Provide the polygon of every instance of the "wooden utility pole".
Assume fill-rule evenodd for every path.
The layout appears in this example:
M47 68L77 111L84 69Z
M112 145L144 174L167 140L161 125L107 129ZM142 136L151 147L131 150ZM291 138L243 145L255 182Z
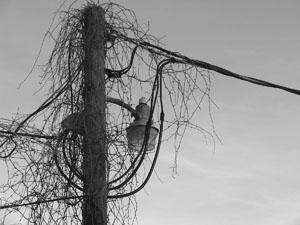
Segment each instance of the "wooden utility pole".
M100 6L90 5L84 11L83 17L84 28L83 32L85 61L84 59L84 83L83 100L84 104L83 121L84 128L83 151L83 177L84 195L85 195L82 212L83 221L82 222L83 225L107 225L107 192L106 157L106 132L105 109L106 105L105 100L105 73L104 64L105 60L104 41L104 25L105 27L104 11Z

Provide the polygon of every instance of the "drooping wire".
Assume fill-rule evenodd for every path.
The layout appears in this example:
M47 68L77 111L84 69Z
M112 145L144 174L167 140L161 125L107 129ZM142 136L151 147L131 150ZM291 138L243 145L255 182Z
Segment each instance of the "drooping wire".
M83 191L83 188L78 185L71 180L64 172L59 163L58 156L58 148L61 141L62 140L66 138L69 132L64 132L58 140L57 144L54 150L53 151L53 155L54 161L58 170L64 179L70 184L74 187L81 191Z
M158 87L158 73L156 73L156 75L155 79L153 83L151 98L150 113L147 125L146 124L145 135L142 146L138 154L125 173L124 173L118 178L108 183L110 184L119 180L126 176L129 172L133 169L132 173L127 177L125 181L115 187L110 187L109 190L115 190L123 186L130 181L130 180L136 173L142 164L146 154L149 136L149 132L153 115L154 110L157 97L159 88ZM137 161L140 157L140 160L136 166Z
M119 70L113 70L106 68L105 69L105 73L107 74L108 78L119 78L124 74L126 74L131 68L133 64L134 57L138 47L140 46L136 45L133 50L131 56L130 62L128 66L126 68Z
M62 145L62 153L67 166L69 167L70 172L72 172L75 176L81 180L83 180L83 176L73 164L69 161L66 151L67 151L68 151L69 155L71 155L72 149L72 140L76 140L75 139L77 136L77 134L71 133L72 137L69 140L68 146L68 150L66 150L66 146L65 148L66 143L64 143L68 140L66 136L66 138L63 138ZM75 152L75 149L74 150Z
M143 189L148 182L154 170L159 154L161 144L162 140L163 129L164 119L164 111L163 107L162 90L162 73L163 69L167 64L174 63L175 59L171 58L173 59L167 59L160 62L157 68L156 80L158 81L159 79L157 91L155 96L153 96L154 93L152 92L149 121L148 119L145 133L144 144L146 139L146 146L148 141L150 133L151 124L151 120L154 112L155 105L157 101L158 94L159 92L160 102L160 106L161 110L160 117L160 123L159 134L158 143L156 148L155 155L148 173L145 179L141 185L137 188L134 190L127 193L112 196L108 195L108 198L121 198L128 197L138 192Z
M113 181L109 182L110 186L113 183L118 181L125 177L131 171L133 172L120 184L114 187L110 187L109 190L114 190L118 189L123 186L126 185L137 172L142 164L146 155L147 148L148 144L151 123L155 106L156 100L158 93L159 88L158 87L158 74L157 74L153 84L151 98L150 113L148 121L146 127L145 132L145 136L140 150L138 154L127 170L119 177ZM140 161L137 163L138 159Z

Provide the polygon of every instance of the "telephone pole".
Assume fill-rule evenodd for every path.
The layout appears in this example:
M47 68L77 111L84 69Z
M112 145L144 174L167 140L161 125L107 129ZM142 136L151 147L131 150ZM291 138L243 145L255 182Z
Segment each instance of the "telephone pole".
M84 63L84 73L83 78L84 86L84 90L82 94L84 106L83 119L84 127L83 150L83 163L82 167L83 173L83 191L85 196L82 208L82 225L107 225L107 191L106 150L106 126L105 109L106 105L105 100L105 69L104 30L105 26L104 11L100 6L92 5L86 8L83 13L84 23L83 35L84 43L84 52L85 56Z

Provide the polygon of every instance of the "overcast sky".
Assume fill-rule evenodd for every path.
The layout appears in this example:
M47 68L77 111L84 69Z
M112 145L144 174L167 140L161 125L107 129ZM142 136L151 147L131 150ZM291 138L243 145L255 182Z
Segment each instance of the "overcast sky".
M164 142L156 171L160 179L153 175L145 191L138 193L138 222L143 225L164 224L184 225L296 225L300 224L300 146L299 129L300 97L283 91L260 87L214 73L213 77L212 97L220 109L213 108L213 115L216 132L222 141L214 147L212 142L205 143L200 134L189 132L183 144L178 157L178 174L173 179L171 167L174 161L174 151L171 144ZM162 37L166 48L203 61L220 66L241 74L300 89L300 0L185 0L119 0L115 2L135 11L140 23L150 23L150 30L156 37ZM38 53L43 37L51 22L54 13L62 3L62 0L0 0L0 83L1 117L12 117L18 109L24 113L28 113L42 103L41 96L32 95L38 87L37 72L18 90L19 85L29 72ZM40 62L49 56L51 49L45 46ZM72 2L67 0L66 6Z

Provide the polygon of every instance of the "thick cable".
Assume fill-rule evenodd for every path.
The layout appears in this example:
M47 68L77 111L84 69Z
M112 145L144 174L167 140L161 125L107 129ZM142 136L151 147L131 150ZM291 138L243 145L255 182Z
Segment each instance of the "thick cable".
M122 179L123 178L132 170L133 170L129 176L122 182L116 186L108 188L110 189L108 190L115 190L120 188L128 183L131 179L137 172L142 164L146 154L149 137L150 136L149 133L151 124L149 124L149 121L152 121L153 113L150 113L154 110L151 109L154 108L153 102L151 101L150 111L149 119L146 126L145 132L145 136L140 150L137 156L126 171L118 178L108 183L111 184ZM152 95L151 99L154 95L156 82L157 79L155 79L154 84L152 90ZM139 160L138 164L136 165L134 164L136 164L138 160Z
M132 173L121 183L118 185L114 187L110 187L109 190L115 190L120 188L128 183L131 179L137 172L142 164L146 154L148 142L150 134L151 123L152 121L155 104L158 94L158 90L160 89L155 87L158 86L158 82L159 72L157 72L156 75L153 85L151 96L150 113L148 121L146 126L144 140L140 151L138 155L130 166L125 173L120 176L120 177L109 183L110 184L119 180L126 176L129 172L133 169ZM139 158L140 154L141 156L140 160L138 163L135 168L135 164ZM158 68L160 68L160 64L159 63Z
M300 95L300 90L291 88L273 83L269 82L259 79L251 77L238 74L223 68L203 61L192 59L177 52L173 52L171 51L155 45L148 42L137 40L139 39L130 38L124 35L120 34L118 34L119 37L124 40L135 44L138 45L147 50L154 53L168 58L173 57L177 59L180 59L185 61L185 63L194 66L199 67L219 73L219 74L234 78L248 82L258 85L267 87L272 88L280 89L297 95Z
M67 138L63 138L62 147L62 153L67 166L68 166L70 170L75 176L81 180L83 180L83 175L75 168L74 167L70 162L66 153L66 149L65 144ZM72 148L72 141L75 136L76 138L76 134L72 134L72 137L70 139L68 144L69 144L68 149L69 155Z
M53 155L56 166L58 170L65 180L69 183L74 187L81 191L83 191L83 188L79 186L71 180L69 178L64 172L62 168L60 167L58 159L58 155L57 153L59 144L61 140L58 140L57 146L56 147L53 152ZM66 133L62 134L61 138L63 138L68 135L67 131Z
M119 78L124 74L125 74L129 71L133 64L134 57L136 53L136 51L139 46L137 45L136 45L133 50L131 56L130 62L128 66L126 68L119 70L115 70L107 69L106 67L105 72L107 74L108 78Z
M47 203L51 202L60 201L75 199L86 197L85 195L80 195L82 196L74 196L64 197L52 199L44 200L40 200L33 202L20 204L16 204L6 205L0 206L0 210L3 209L13 208L27 206L31 205Z
M162 71L164 67L165 66L170 63L175 63L174 59L170 59L166 60L163 60L159 65L157 71L158 76L159 74L159 85L160 101L161 107L160 122L159 137L157 146L154 158L151 165L150 169L145 179L141 185L139 187L132 191L128 193L118 195L114 195L112 196L108 195L108 198L119 198L128 197L138 192L143 189L148 182L154 170L158 157L160 149L162 138L163 129L164 115L163 105L162 94ZM152 117L154 112L154 107L150 112L150 117ZM151 105L153 105L156 101L155 102L151 101Z

